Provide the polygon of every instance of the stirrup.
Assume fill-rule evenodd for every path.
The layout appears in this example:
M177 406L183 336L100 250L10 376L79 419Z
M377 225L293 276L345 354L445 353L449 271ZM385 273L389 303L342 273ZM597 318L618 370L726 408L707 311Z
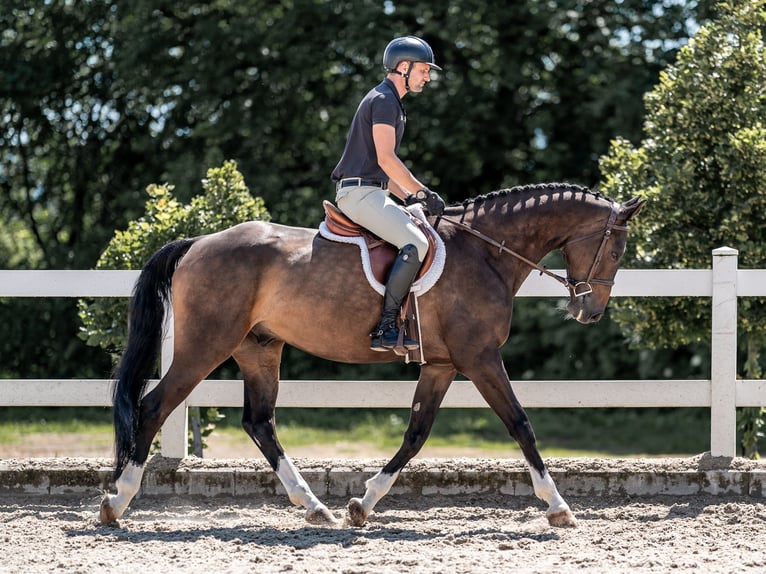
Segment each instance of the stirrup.
M408 351L417 350L419 347L419 343L402 335L402 342L399 341L402 327L391 326L383 330L380 334L376 333L376 337L373 337L373 343L375 350L394 350L404 348Z
M400 328L396 327L395 324L389 324L378 328L370 334L371 340L370 349L376 351L381 351L381 352L393 350L399 346L399 342ZM402 345L408 351L419 349L419 343L404 336Z
M413 351L419 349L419 343L416 341L406 337L406 330L402 334L401 329L405 328L403 326L393 331L393 333L388 332L383 335L383 345L387 348L393 349L398 355L402 347L408 351ZM390 334L391 338L385 336ZM401 336L401 346L399 340Z

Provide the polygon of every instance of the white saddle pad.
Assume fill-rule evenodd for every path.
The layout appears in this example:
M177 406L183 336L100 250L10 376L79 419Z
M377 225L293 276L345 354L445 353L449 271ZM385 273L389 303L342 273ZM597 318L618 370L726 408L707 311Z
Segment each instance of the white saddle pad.
M372 272L369 251L363 237L350 237L342 236L332 233L322 221L319 227L319 232L321 236L329 240L345 243L355 244L359 247L365 276L372 288L382 296L385 294L385 286L376 279ZM414 282L411 291L417 296L424 294L434 286L442 274L446 259L446 248L441 238L435 234L436 250L433 263L424 276ZM431 227L426 218L422 208L418 205L414 205L407 208L414 216L424 222L426 226Z

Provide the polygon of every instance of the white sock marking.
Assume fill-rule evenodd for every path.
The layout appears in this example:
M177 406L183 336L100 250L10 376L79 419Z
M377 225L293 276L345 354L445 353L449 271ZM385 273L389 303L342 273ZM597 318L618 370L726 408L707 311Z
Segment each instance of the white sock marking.
M528 465L533 484L535 495L550 505L546 513L549 514L570 510L569 506L559 494L552 478L546 469L542 478L538 471Z
M143 465L139 466L133 463L129 463L125 468L116 482L117 491L117 495L109 495L109 502L115 513L116 518L120 518L127 507L139 490L144 470Z
M369 516L377 502L388 493L399 475L398 471L392 474L385 473L380 472L365 483L366 491L361 503L366 516Z
M284 455L278 462L276 473L283 485L291 502L296 505L302 506L308 510L313 511L326 508L315 496L288 456Z

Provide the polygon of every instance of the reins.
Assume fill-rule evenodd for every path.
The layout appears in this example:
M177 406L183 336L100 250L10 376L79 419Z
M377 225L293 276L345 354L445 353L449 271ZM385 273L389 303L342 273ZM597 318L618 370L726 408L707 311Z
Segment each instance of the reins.
M563 245L560 249L566 255L565 248L573 243L587 239L596 235L603 234L601 243L592 263L587 278L583 281L578 281L569 277L563 277L534 262L517 252L505 246L505 241L499 242L462 222L442 215L440 219L448 222L462 229L495 247L502 253L507 253L540 272L540 276L544 274L554 279L566 287L573 297L581 297L592 292L592 283L614 286L614 280L599 279L593 277L602 257L613 230L627 231L628 227L615 224L619 211L619 207L617 203L612 203L609 217L605 227L601 230L574 238Z

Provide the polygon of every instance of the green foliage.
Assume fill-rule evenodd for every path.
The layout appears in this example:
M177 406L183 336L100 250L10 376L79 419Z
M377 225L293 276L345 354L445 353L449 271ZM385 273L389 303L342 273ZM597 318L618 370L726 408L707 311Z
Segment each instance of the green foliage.
M766 22L763 0L752 1L720 4L721 18L701 29L692 42L681 50L677 63L661 73L659 84L646 97L645 139L638 150L622 138L614 141L608 155L601 159L604 192L626 198L637 193L649 199L645 216L638 219L631 231L632 256L627 265L667 268L709 268L712 249L725 245L739 249L741 267L763 268L766 263L766 174L764 170L766 125L766 52L761 31ZM621 305L620 320L642 344L666 345L702 340L709 336L709 305L704 301L677 301L655 300ZM763 338L766 333L766 308L762 301L746 300L740 328L747 335Z
M188 205L184 205L173 196L173 185L151 185L146 189L150 199L146 203L145 215L130 223L125 231L117 231L97 262L97 269L140 269L152 254L161 247L172 240L216 232L247 220L268 220L269 216L261 199L252 197L234 161L227 161L222 167L209 169L206 177L202 182L203 194L194 197ZM123 299L100 299L79 302L80 315L83 325L81 336L90 345L97 345L109 350L122 350L126 344L127 330L127 301Z
M758 449L760 440L764 437L763 427L766 426L766 407L746 407L738 410L737 417L737 429L741 436L741 443L743 450L743 455L750 458L761 458ZM760 363L760 354L761 344L753 337L749 337L747 341L747 356L744 369L750 379L759 379L763 378L763 370Z
M536 380L578 379L582 380L617 379L702 379L710 377L710 348L703 345L675 345L667 348L653 349L643 347L631 349L626 344L619 324L615 321L612 307L617 300L612 301L604 318L596 325L585 326L572 321L564 320L566 300L523 298L514 303L514 321L508 344L502 350L507 370L511 379Z
M762 32L766 24L766 1L749 0L742 2L721 2L719 19L701 28L691 43L680 51L676 64L661 73L658 85L646 97L645 137L638 150L624 139L616 139L601 163L605 193L624 198L639 194L649 199L648 209L631 230L632 260L638 266L669 268L708 268L712 249L726 245L739 250L741 267L763 268L766 263L766 131L766 49ZM663 299L628 301L617 305L616 320L629 332L632 340L644 346L666 347L709 338L710 308L708 301L686 298L673 300ZM741 302L738 332L747 341L748 355L744 368L750 376L760 371L756 350L766 342L766 306L764 299L751 299ZM748 451L753 455L761 433L760 408L739 413Z
M0 114L9 129L0 135L0 152L6 170L0 180L14 199L5 206L40 230L39 245L49 251L52 268L61 267L63 251L77 245L76 257L89 265L114 228L121 228L141 210L140 190L153 181L173 181L181 199L189 200L205 168L235 157L249 182L257 182L271 214L284 224L316 225L321 214L320 200L334 194L328 177L339 157L354 109L363 93L382 78L381 56L384 46L394 35L419 34L429 40L445 70L422 95L406 97L410 120L401 152L417 173L453 201L515 183L567 178L591 184L597 179L597 158L616 134L638 135L643 114L640 98L690 35L688 22L705 18L708 1L665 3L661 11L641 0L542 1L458 0L446 3L300 0L286 4L251 0L222 0L212 3L169 3L156 0L83 0L78 3L7 0L0 14L0 69ZM60 247L52 243L59 230L67 234Z

